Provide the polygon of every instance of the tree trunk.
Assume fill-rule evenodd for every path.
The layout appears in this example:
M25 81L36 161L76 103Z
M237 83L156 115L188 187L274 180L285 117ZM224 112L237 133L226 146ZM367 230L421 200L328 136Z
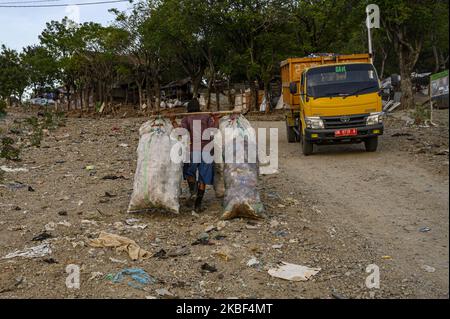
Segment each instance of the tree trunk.
M142 109L143 100L142 87L141 83L138 81L136 81L137 88L138 88L139 104L139 109Z
M440 61L438 51L436 46L434 45L433 44L432 49L435 62L434 74L435 73L437 73L440 69Z
M209 82L208 80L207 97L206 106L206 110L210 110L211 100L211 93L213 77L210 77Z
M412 88L412 84L411 75L412 70L411 63L408 61L406 49L400 48L399 53L399 62L400 68L401 82L400 86L402 94L401 98L401 102L402 108L407 109L412 109L415 107L414 96Z
M270 104L269 87L269 81L267 80L265 81L264 82L264 96L266 101L266 105L265 114L270 113L271 109L270 108Z
M216 80L214 83L215 88L216 104L216 110L219 111L220 111L220 90L218 88Z
M152 93L150 82L147 77L146 86L146 101L147 109L151 109L153 108L152 103L152 96L151 91Z
M157 112L159 112L160 108L161 101L161 97L160 82L158 77L154 78L154 82L155 100L155 107Z
M203 74L200 74L193 77L191 77L192 81L192 92L194 97L198 97L197 96L199 92L199 89Z

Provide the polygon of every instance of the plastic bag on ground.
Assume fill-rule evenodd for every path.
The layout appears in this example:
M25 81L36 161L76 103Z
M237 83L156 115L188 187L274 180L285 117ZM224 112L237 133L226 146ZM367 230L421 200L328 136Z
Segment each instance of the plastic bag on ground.
M231 115L222 118L220 124L220 130L225 143L222 154L227 153L227 147L226 143L233 143L233 156L234 160L228 163L224 154L224 183L225 187L224 202L224 210L222 215L222 219L230 219L238 217L244 217L258 219L264 217L264 207L260 199L259 193L257 189L258 175L258 167L257 156L252 160L248 155L248 149L253 146L256 151L256 138L244 139L243 137L247 135L254 136L254 132L249 122L241 115L237 116ZM238 163L236 160L238 154L244 150L243 163ZM231 127L233 136L225 137L231 131L226 129ZM237 139L243 141L243 143L236 143Z
M169 120L160 117L149 121L143 124L140 129L140 138L137 153L138 158L134 181L133 191L128 209L128 212L136 212L149 211L157 209L179 213L179 203L180 187L182 176L182 162L178 163L172 161L170 155L171 149L178 141L175 137L171 137L170 134L173 128Z

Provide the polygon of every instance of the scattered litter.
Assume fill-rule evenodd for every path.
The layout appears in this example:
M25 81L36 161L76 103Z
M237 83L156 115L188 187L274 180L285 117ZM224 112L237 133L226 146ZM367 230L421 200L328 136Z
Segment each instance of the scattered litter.
M128 218L130 219L126 219L125 222L126 224L131 226L140 221L139 219L135 218Z
M123 143L119 144L120 147L122 147L126 148L130 145Z
M161 259L166 259L167 257L167 252L163 249L161 249L159 250L151 256L153 257Z
M185 256L186 255L190 254L190 252L189 248L184 246L185 247L180 247L173 251L169 251L168 255L171 257Z
M32 241L42 241L53 237L53 236L45 231L41 233L32 238Z
M109 259L111 262L125 264L128 262L125 260L116 259L112 257L109 257Z
M271 246L273 247L271 248L276 249L281 249L283 246L283 244L275 244Z
M127 179L124 176L120 175L121 176L113 175L107 175L105 176L104 176L100 179L105 180L110 180L123 179Z
M217 230L217 228L213 225L208 226L205 230L205 233L208 233L212 231Z
M228 221L220 221L218 222L216 227L218 231L219 231L225 228L229 223Z
M228 236L219 234L215 236L214 239L217 240L222 240L226 238Z
M44 227L45 231L54 231L56 227L56 223L52 222L47 223Z
M347 297L339 293L335 290L333 288L332 295L335 299L348 299Z
M194 211L193 212L192 210L191 215L197 218L201 216L200 215Z
M403 132L398 132L391 135L393 137L408 136L412 136L412 134L411 133Z
M421 231L422 233L431 231L431 228L427 227L423 227L419 229L420 233Z
M214 251L214 255L215 255L221 258L225 261L228 261L234 259L235 257L232 252L232 250L231 248L227 246L224 246Z
M2 165L4 166L0 166L0 169L5 172L9 172L13 173L18 172L28 172L28 169L24 168L12 168Z
M322 268L311 268L304 266L283 262L276 267L278 268L272 268L268 270L269 275L274 277L283 279L291 281L305 281L319 272Z
M116 197L118 195L112 194L106 191L104 196L110 198Z
M139 268L129 268L122 270L115 274L111 281L114 283L119 283L123 281L124 276L128 275L134 280L129 282L128 281L128 285L134 288L141 289L142 289L144 285L152 284L156 284L156 279L152 277L146 272L143 269Z
M28 186L28 191L31 192L35 192L34 188L32 186Z
M434 273L436 269L434 267L427 265L423 265L422 268L424 270L427 272L432 273Z
M435 152L434 155L448 155L449 153L449 149L443 149L445 150L440 150Z
M209 235L206 233L201 233L197 240L192 243L192 245L200 245L198 244L205 245L210 245L213 243L210 243L209 239Z
M88 281L91 281L95 279L101 278L104 274L101 272L92 272L90 277L89 277Z
M284 230L281 230L274 232L274 235L278 237L286 237L288 234L288 232Z
M84 168L89 171L91 170L94 170L95 168L95 166L93 165L89 165Z
M8 254L1 259L9 259L17 257L32 258L43 257L52 253L51 247L49 243L44 243L39 245L27 248L23 250L18 250L9 254Z
M42 260L45 261L43 262L50 264L56 264L59 262L57 261L53 258L46 258Z
M274 228L278 226L280 223L276 220L271 220L269 224L270 226L270 227Z
M382 259L388 260L392 259L392 257L388 255L381 256Z
M247 263L248 268L249 267L252 267L260 265L260 262L254 257L252 257Z
M102 231L97 239L94 239L90 241L89 245L93 247L108 247L115 248L116 252L120 252L124 251L128 253L129 257L133 260L143 259L150 258L151 254L147 251L139 247L136 242L126 237L121 236L109 233Z
M201 265L201 270L205 272L211 272L209 273L217 272L217 268L214 266L207 263L205 263Z
M155 291L159 296L174 297L174 294L173 294L168 290L166 288L162 288L160 289L156 289Z
M71 227L71 223L68 222L64 220L64 221L56 223L58 224L56 225L61 225L67 227Z

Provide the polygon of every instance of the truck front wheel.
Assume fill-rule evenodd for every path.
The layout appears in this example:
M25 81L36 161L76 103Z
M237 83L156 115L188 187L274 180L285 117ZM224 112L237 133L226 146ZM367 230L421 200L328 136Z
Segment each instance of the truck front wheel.
M313 152L313 143L309 141L308 142L303 134L302 135L301 139L302 151L305 156L311 155Z
M369 137L371 138L367 138L364 142L366 151L369 152L374 152L377 150L378 144L378 137Z

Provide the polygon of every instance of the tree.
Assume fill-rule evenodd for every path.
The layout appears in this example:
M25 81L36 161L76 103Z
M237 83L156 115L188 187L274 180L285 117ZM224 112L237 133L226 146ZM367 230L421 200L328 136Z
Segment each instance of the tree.
M28 83L27 80L26 73L19 55L17 51L10 49L3 45L2 44L0 54L0 99L5 100L6 98L8 104L11 105L11 98L16 97L20 102L24 91Z
M433 28L433 11L437 10L441 1L437 0L422 1L418 0L411 1L401 0L393 2L385 0L379 2L381 13L381 21L389 42L393 47L398 60L399 67L401 78L401 88L402 94L401 101L403 108L414 108L415 106L412 84L411 75L422 52L425 40L431 36Z
M41 91L48 87L53 87L58 73L58 66L49 51L45 47L38 45L24 47L21 57L22 63L28 78L28 85L32 86L35 92Z

